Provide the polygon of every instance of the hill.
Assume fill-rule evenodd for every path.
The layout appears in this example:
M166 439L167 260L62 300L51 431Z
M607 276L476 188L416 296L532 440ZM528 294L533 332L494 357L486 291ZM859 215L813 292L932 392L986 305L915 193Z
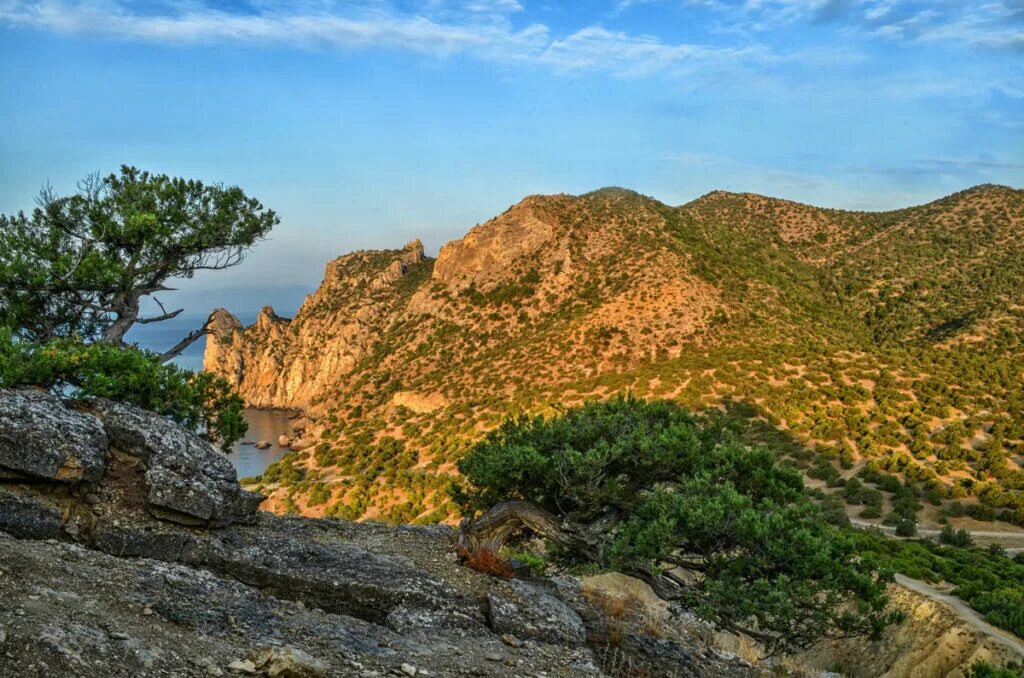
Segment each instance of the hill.
M627 391L639 396L675 399L694 408L721 407L737 415L753 441L765 441L810 477L813 490L841 522L848 516L900 525L950 520L959 527L996 519L1023 524L1024 516L1024 190L981 185L922 206L876 213L823 209L757 195L714 192L677 208L621 188L576 195L531 196L442 248L436 260L426 258L418 240L399 250L354 252L328 263L323 283L290 321L266 308L248 328L221 310L204 356L206 369L228 376L251 405L302 408L309 419L290 453L255 483L277 511L423 523L456 516L444 493L456 457L509 414L550 412L567 404Z

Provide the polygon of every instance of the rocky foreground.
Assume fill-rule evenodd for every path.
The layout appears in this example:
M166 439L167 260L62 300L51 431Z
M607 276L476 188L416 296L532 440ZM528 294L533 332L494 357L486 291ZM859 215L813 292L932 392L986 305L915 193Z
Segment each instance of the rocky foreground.
M862 639L824 643L801 656L772 664L756 662L757 648L735 637L718 635L680 610L671 610L641 582L610 573L596 577L494 578L460 566L455 555L454 532L448 527L401 527L275 516L257 511L262 496L241 489L231 464L209 443L154 414L104 401L75 406L37 390L0 390L0 676L172 676L251 675L306 677L335 676L706 676L819 675L814 671L839 666L850 676L961 676L976 659L998 664L1017 655L1012 648L970 626L946 605L894 586L893 600L909 617L877 643Z
M262 496L240 489L232 466L212 445L156 415L107 401L74 407L49 394L27 390L0 390L0 600L0 676L189 676L234 674L280 676L579 676L615 675L720 676L759 675L754 666L695 641L657 639L657 634L624 624L573 578L495 579L459 566L454 555L452 530L442 527L411 528L282 517L257 512Z

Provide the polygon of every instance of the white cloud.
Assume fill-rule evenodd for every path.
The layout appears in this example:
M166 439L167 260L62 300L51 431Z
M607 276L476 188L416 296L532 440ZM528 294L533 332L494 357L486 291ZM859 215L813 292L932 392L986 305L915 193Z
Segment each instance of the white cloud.
M684 7L696 7L716 11L723 20L720 30L756 34L779 29L799 22L836 25L852 31L899 41L957 43L970 46L1000 49L1024 49L1024 4L1019 0L681 0ZM634 5L657 0L623 0L618 6L621 11Z
M648 75L677 68L686 63L757 61L768 52L762 48L723 48L692 44L668 44L655 37L632 35L595 26L583 28L563 37L553 37L548 27L536 23L515 28L511 18L523 9L518 0L425 0L412 11L401 12L382 2L336 4L328 1L295 3L263 2L254 5L253 13L232 13L216 9L215 5L193 1L186 4L172 4L162 13L142 12L130 3L112 0L91 2L68 0L0 0L0 23L66 34L98 34L129 40L164 43L194 43L233 42L347 49L391 48L444 57L460 54L502 63L524 63L550 67L561 72L604 71L624 76Z

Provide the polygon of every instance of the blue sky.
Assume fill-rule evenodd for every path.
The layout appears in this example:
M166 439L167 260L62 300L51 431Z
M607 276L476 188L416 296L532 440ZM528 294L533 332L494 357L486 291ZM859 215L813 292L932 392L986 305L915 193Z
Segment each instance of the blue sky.
M250 307L269 285L299 291L318 284L326 260L353 248L399 246L420 236L430 252L530 193L583 192L607 185L626 186L677 205L716 188L758 192L826 206L879 209L918 203L982 182L1024 186L1024 0L617 0L556 3L547 0L249 1L0 0L0 211L26 210L43 182L67 192L84 174L128 163L157 171L240 185L282 214L282 224L242 267L186 282L180 298L204 308L213 299ZM281 304L302 300L293 290Z

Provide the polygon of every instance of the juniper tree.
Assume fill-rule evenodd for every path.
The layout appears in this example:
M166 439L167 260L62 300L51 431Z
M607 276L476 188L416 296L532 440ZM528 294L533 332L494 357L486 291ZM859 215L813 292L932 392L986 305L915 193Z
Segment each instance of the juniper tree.
M0 215L0 323L12 328L21 339L37 344L56 337L76 337L120 346L133 324L164 321L179 315L183 309L169 311L153 296L162 312L144 318L139 311L142 298L171 289L165 285L171 278L189 278L202 270L221 270L241 263L250 248L278 223L278 216L239 189L143 171L123 165L118 173L103 177L95 174L80 182L77 193L59 197L49 188L42 189L32 214ZM173 358L206 332L206 324L192 332L161 356L165 361Z

